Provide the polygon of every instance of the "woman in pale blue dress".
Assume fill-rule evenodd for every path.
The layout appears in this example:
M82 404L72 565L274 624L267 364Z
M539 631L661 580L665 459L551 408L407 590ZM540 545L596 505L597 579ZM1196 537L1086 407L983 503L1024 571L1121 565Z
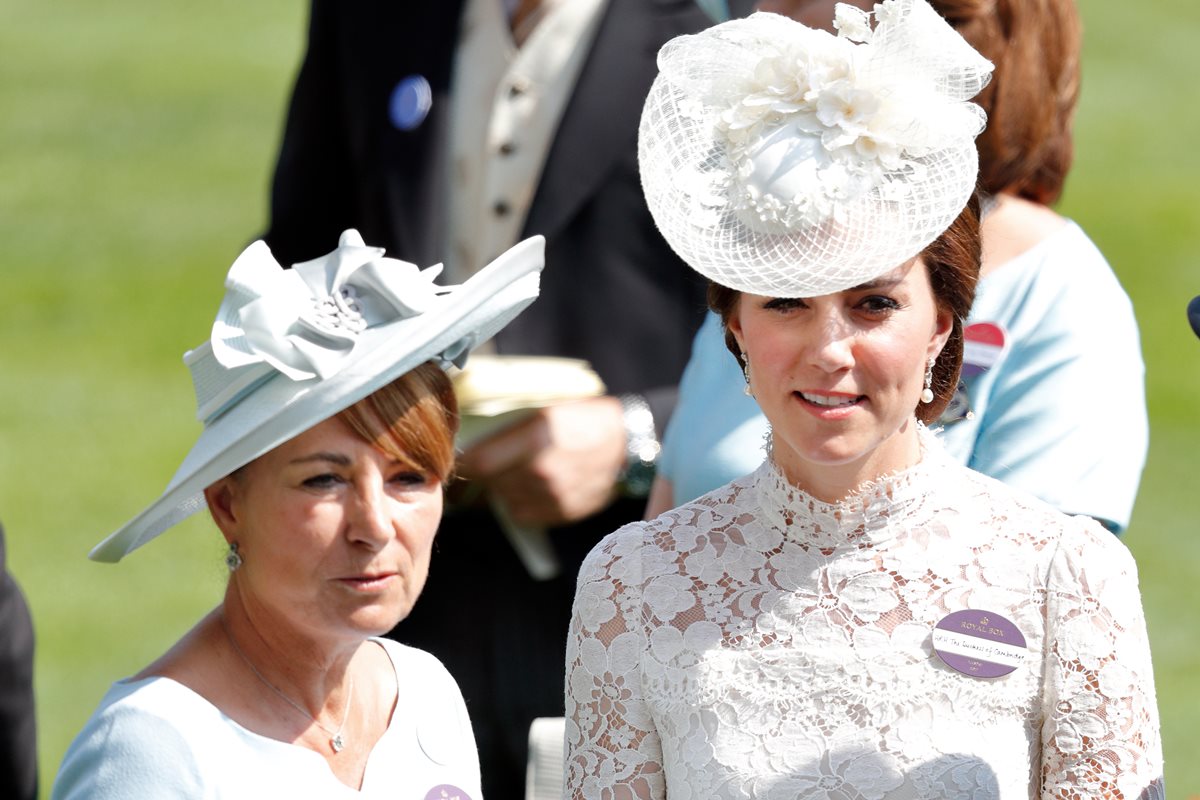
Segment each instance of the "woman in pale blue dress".
M262 241L249 246L232 266L210 338L184 356L194 380L202 434L160 498L92 550L93 560L115 562L196 511L206 508L224 540L229 579L221 602L154 663L112 686L64 757L51 796L57 800L140 798L480 798L480 764L465 705L454 679L433 655L381 638L409 613L425 583L433 540L441 518L443 487L453 467L458 405L445 366L463 361L470 346L489 337L536 297L543 257L541 239L524 242L456 288L434 285L435 271L387 258L349 230L330 255L283 270Z

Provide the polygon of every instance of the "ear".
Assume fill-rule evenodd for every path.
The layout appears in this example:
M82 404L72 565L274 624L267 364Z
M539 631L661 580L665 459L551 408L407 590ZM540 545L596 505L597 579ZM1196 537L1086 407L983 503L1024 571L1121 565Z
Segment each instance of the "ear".
M232 542L238 539L239 524L238 503L238 488L236 484L236 479L231 476L226 476L206 488L203 493L211 516L215 523L221 531L227 542Z
M740 316L740 309L741 305L739 297L739 302L734 306L728 318L727 329L734 337L741 352L745 353L746 349L743 334Z
M953 330L953 311L938 309L935 319L935 326L931 338L928 351L928 357L935 358L939 355L945 346Z

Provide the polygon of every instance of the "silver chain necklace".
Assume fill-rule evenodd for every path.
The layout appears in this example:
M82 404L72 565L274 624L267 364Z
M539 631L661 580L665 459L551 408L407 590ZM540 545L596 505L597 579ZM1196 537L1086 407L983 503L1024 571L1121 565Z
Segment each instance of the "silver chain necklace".
M283 700L314 723L322 730L330 736L329 743L335 755L345 748L345 740L341 734L347 720L353 692L353 678L351 677L348 685L346 703L341 722L336 731L328 728L316 717L311 714L301 705L289 697L264 677L238 645L229 629L223 616L219 618L222 627L234 649L257 678Z

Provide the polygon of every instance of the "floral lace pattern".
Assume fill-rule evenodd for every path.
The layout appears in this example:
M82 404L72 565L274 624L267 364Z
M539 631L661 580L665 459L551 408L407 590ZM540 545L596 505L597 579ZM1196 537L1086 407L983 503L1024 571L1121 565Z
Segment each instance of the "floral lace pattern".
M788 485L769 460L753 474L650 522L630 524L608 537L588 556L579 577L567 656L567 798L706 800L743 798L857 800L1163 797L1161 750L1148 644L1132 559L1122 544L1092 521L1067 517L949 461L926 435L924 460L915 467L863 488L842 503L826 504ZM1008 675L990 680L967 677L946 666L932 650L931 633L939 619L961 609L985 609L1015 622L1028 643L1021 665Z

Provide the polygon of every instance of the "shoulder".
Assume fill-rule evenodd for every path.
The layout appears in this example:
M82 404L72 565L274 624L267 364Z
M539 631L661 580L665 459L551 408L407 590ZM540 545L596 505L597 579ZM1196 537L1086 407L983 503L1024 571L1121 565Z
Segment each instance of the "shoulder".
M1094 519L1084 516L1070 516L1063 528L1052 565L1051 581L1057 584L1076 586L1086 583L1091 593L1098 593L1112 581L1111 589L1120 584L1133 591L1132 597L1140 608L1140 599L1137 592L1137 568L1133 557L1126 545Z
M153 677L139 680L120 681L114 684L106 694L81 733L79 739L99 733L114 739L131 735L143 738L142 730L147 728L162 732L178 731L193 724L196 718L220 714L213 706L190 689L171 679ZM174 737L169 735L165 741L170 742ZM147 740L147 745L155 744Z
M399 704L408 707L417 718L455 720L464 723L454 730L452 725L441 733L450 733L448 739L458 741L470 735L470 726L466 722L466 709L461 690L456 680L437 657L430 653L389 639L373 638L385 651L391 660L400 696Z
M1109 263L1085 232L1073 221L1065 219L1057 230L1034 246L999 267L980 282L977 303L989 305L996 304L1016 312L1035 310L1039 316L1064 319L1071 309L1085 311L1082 321L1071 317L1072 322L1085 322L1089 319L1104 319L1106 314L1117 313L1132 320L1132 304Z
M982 262L982 275L987 276L995 269L1007 269L1020 260L1022 256L1039 248L1056 236L1065 224L1064 218L1047 206L1008 194L993 195L994 202L982 220L983 245Z
M639 521L630 523L607 535L597 543L583 560L577 578L577 586L581 592L586 584L600 582L608 582L619 580L627 584L636 582L631 571L636 571L639 563L638 554L646 539L651 523Z
M1029 492L967 467L953 464L961 498L969 508L991 519L997 528L1003 528L1005 535L1019 537L1033 542L1055 562L1085 559L1102 559L1120 567L1132 569L1133 562L1128 550L1118 538L1090 516L1065 513Z
M465 702L457 681L438 658L431 653L389 639L373 638L387 653L395 672L395 679L402 695L406 693L405 687L409 687L407 704L425 716L466 716ZM410 687L419 687L414 692Z
M938 477L943 494L939 499L939 507L953 508L957 514L974 520L985 529L992 529L993 534L1026 539L1037 536L1049 543L1056 542L1072 518L1063 513L1030 492L970 467L947 461Z
M711 530L733 522L746 509L735 506L740 495L749 488L758 474L757 470L715 489L691 501L665 511L654 519L627 524L600 541L589 556L603 560L607 558L624 558L644 547L660 550L677 548L679 538L687 538L697 529Z
M1106 260L1078 226L1069 221L1058 233L981 281L969 322L991 322L1001 325L1006 331L1003 360L993 371L1004 379L1022 380L1030 370L1062 382L1074 381L1086 374L1116 382L1137 380L1143 370L1138 329L1132 302ZM1114 370L1119 372L1119 379L1113 379Z
M760 456L758 468L724 484L688 502L667 511L648 523L653 530L673 534L686 531L699 524L711 526L733 521L744 509L738 506L739 500L745 492L753 490L753 486L767 467Z
M410 666L433 671L444 671L444 668L436 656L426 651L399 642L394 640L381 637L373 637L369 640L380 646L387 654L397 669Z
M109 798L137 796L203 796L204 772L192 744L205 738L197 735L196 724L204 715L204 701L180 685L165 678L115 683L66 753L53 788L53 798Z
M428 652L387 639L372 638L386 651L396 670L397 694L396 708L392 715L391 731L407 730L416 737L420 755L405 748L398 758L422 757L437 765L452 767L470 778L468 785L478 785L479 768L477 751L467 709L457 682L438 659ZM390 737L392 742L408 742L405 738Z
M947 480L954 488L954 494L948 496L958 502L967 502L971 510L987 515L1011 528L1015 525L1030 529L1039 528L1054 536L1067 523L1070 518L1033 494L975 469L955 463L945 465Z
M459 694L457 685L452 676L440 660L431 653L393 640L379 637L370 639L384 649L392 663L397 674L407 680L418 676L426 680L433 680L452 687L455 694Z
M751 490L760 473L756 470L692 501L667 511L652 520L629 523L608 535L597 544L583 561L578 576L578 591L583 592L586 584L618 582L627 587L641 584L645 578L680 570L678 554L695 548L697 537L736 524L747 509L739 500L743 493Z
M698 532L713 532L736 523L747 508L737 503L742 494L750 489L759 474L758 469L715 489L691 501L666 511L654 519L630 523L601 540L589 555L588 561L594 565L604 565L636 557L643 563L653 562L659 554L668 553L673 561L675 553L691 549Z
M1086 297L1104 297L1128 303L1128 298L1108 261L1095 244L1076 223L1068 219L1060 230L1045 241L1041 247L1030 252L1031 260L1038 264L1037 276L1048 285L1068 286L1081 292Z

